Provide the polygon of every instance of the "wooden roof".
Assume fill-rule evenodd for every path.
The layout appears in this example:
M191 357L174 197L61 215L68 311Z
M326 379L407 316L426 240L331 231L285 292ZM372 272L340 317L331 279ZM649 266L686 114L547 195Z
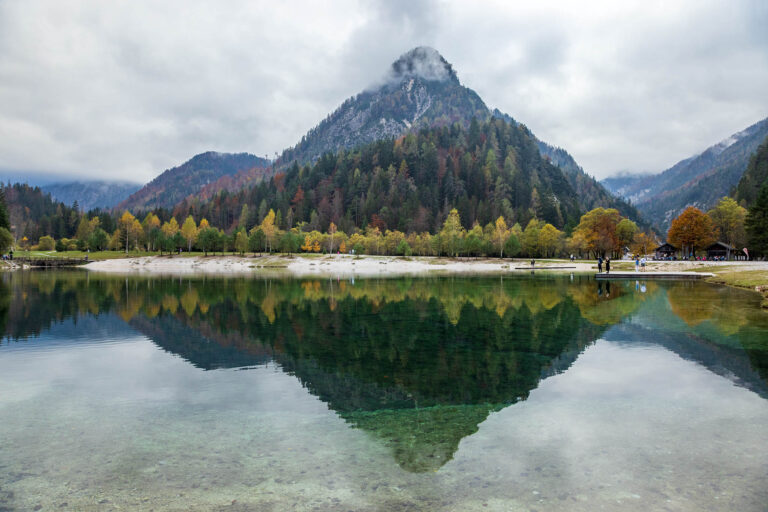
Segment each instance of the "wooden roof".
M723 242L717 241L706 248L707 251L711 250L720 249L731 250L731 251L735 250L735 248Z

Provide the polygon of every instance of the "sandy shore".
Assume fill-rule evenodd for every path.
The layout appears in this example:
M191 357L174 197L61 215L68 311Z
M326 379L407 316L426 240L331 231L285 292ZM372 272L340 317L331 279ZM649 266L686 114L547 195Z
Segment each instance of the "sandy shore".
M116 273L187 274L280 275L307 276L371 276L445 274L475 274L525 272L530 270L515 270L515 267L530 267L530 260L469 259L459 259L424 257L405 258L382 256L369 256L355 257L348 255L330 255L314 257L267 256L257 257L221 256L197 257L148 257L119 259L94 262L84 266L90 271ZM535 267L550 272L590 272L595 270L594 264L585 262L541 261ZM546 270L547 267L559 267L566 265L576 267L572 269L558 269Z

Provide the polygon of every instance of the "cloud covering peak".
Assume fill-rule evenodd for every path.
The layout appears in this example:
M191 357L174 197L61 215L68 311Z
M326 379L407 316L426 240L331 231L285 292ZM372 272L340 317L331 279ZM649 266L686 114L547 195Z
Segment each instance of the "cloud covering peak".
M428 81L452 81L459 83L458 78L452 67L438 51L433 48L425 46L419 46L407 52L399 57L392 65L387 78L391 82L398 82L407 77L419 77Z

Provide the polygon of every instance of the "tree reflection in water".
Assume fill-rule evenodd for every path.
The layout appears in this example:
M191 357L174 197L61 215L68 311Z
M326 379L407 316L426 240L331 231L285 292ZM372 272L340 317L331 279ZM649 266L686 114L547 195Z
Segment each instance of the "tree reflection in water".
M402 468L415 472L434 471L451 459L463 437L473 434L490 413L526 398L544 377L566 370L584 348L602 336L610 326L641 319L669 332L694 333L693 341L746 349L752 365L766 381L766 342L755 341L755 333L764 332L768 324L749 293L698 283L643 283L643 291L635 281L599 283L585 276L401 279L325 280L115 277L77 272L25 272L2 275L0 294L0 325L8 342L36 335L67 318L114 313L166 351L177 354L201 369L234 368L276 362L354 427L363 429L389 447Z

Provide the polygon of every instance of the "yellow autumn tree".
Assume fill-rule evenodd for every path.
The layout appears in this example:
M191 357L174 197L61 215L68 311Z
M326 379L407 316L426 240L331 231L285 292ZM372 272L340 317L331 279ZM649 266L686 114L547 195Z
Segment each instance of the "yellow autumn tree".
M138 248L140 243L140 239L143 233L142 225L140 221L134 218L133 222L132 222L128 228L128 236L132 243L134 248Z
M493 232L493 240L496 250L498 250L501 258L503 258L503 254L504 246L510 234L510 231L505 221L503 216L499 216L495 222L495 228Z
M440 236L444 251L451 256L457 257L465 234L465 230L461 223L458 211L454 208L450 212L444 223L440 232Z
M312 247L313 245L309 235L305 235L304 239L304 243L301 245L301 249L306 252L310 252L312 251Z
M187 240L188 244L188 252L191 252L191 248L196 239L198 233L198 229L194 220L190 214L184 222L181 228L181 233L183 237Z
M165 222L162 227L161 230L165 236L169 238L175 236L179 231L179 227L178 223L175 218L171 217L170 221Z
M275 224L275 213L273 209L270 209L268 213L264 218L259 227L264 234L265 251L271 251L276 237L277 231Z
M125 252L128 253L132 230L134 221L136 221L135 217L128 211L126 210L119 219L118 223L118 227L120 231L121 240L125 241L124 242Z
M337 231L337 226L332 222L331 222L328 230L329 238L328 236L329 242L328 247L329 253L333 253L334 243L334 238Z
M559 249L563 234L563 233L556 228L551 224L547 223L540 230L538 238L538 251L544 258L554 256Z

